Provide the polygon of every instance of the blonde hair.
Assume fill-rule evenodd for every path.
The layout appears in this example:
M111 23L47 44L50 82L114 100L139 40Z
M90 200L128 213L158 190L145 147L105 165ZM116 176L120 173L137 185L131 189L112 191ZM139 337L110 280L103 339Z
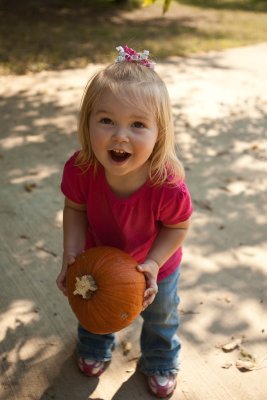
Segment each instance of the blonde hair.
M150 169L149 174L150 180L153 184L160 185L167 180L171 182L184 179L184 169L182 164L176 155L174 137L174 132L169 95L166 87L163 81L153 69L145 67L136 63L121 62L110 65L93 76L87 84L82 100L78 128L79 139L82 147L77 158L76 164L83 168L93 166L96 170L98 162L92 150L90 142L89 121L92 110L103 94L107 89L124 101L134 107L140 106L140 104L155 116L158 128L158 137L152 153L150 157Z

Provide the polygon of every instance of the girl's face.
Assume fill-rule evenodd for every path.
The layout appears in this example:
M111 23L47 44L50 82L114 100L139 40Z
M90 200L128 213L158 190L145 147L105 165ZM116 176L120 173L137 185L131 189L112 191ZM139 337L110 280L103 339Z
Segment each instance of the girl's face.
M155 116L150 114L141 103L137 107L131 106L115 96L111 91L106 90L103 94L100 100L93 109L89 120L90 140L93 152L95 156L105 169L107 180L122 177L127 177L132 178L141 176L144 171L148 171L148 160L152 152L158 137L158 129Z

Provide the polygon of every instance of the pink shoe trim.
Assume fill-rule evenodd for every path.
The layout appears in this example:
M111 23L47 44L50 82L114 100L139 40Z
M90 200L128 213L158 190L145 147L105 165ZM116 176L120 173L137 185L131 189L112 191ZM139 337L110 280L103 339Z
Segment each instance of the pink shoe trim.
M171 374L167 376L153 375L148 377L148 386L151 393L160 398L162 398L170 396L174 391L176 387L177 382L176 379L176 375Z
M89 359L79 358L78 362L79 368L82 372L88 376L92 377L96 377L100 376L103 372L105 368L105 363L104 361L100 361Z

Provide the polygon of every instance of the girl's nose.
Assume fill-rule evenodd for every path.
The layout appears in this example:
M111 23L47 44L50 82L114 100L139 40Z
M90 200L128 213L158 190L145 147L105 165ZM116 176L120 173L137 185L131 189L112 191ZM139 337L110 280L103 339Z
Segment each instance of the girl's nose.
M113 139L118 142L127 142L129 141L128 132L126 128L121 128L117 127L116 131L114 132Z

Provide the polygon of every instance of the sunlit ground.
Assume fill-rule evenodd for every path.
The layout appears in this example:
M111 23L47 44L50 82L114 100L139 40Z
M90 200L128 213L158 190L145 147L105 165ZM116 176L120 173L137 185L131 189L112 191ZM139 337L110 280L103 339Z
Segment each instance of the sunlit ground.
M195 384L189 381L193 374L200 374L208 368L219 389L234 377L229 389L234 399L239 390L246 392L266 370L253 371L245 378L234 366L239 354L237 350L225 355L219 346L234 337L242 337L244 347L260 360L266 354L266 290L267 286L266 263L267 246L266 235L267 212L266 197L266 147L267 93L262 76L265 72L256 68L254 54L244 65L245 55L241 49L235 59L231 53L222 57L215 54L204 57L193 57L186 60L175 59L157 66L159 74L166 80L171 96L179 154L184 163L195 209L191 231L185 246L181 290L182 301L180 305L181 325L180 334L184 342L184 368L180 384L192 393ZM1 395L3 399L14 398L63 399L62 386L66 388L72 400L85 399L92 394L100 398L101 390L109 393L118 391L118 370L122 373L124 383L132 376L138 352L139 321L127 334L127 338L135 343L133 352L125 358L119 345L111 368L99 386L96 381L89 383L77 370L75 356L76 323L66 300L56 289L55 280L61 264L62 240L62 209L63 199L60 193L61 172L66 159L79 146L75 134L78 111L83 89L94 67L74 71L47 72L15 78L11 77L0 80L2 125L0 129L1 197L1 288L0 331L2 380ZM226 362L233 364L228 371L220 367ZM195 365L200 366L199 371L192 371L192 357ZM259 47L260 54L267 50Z

